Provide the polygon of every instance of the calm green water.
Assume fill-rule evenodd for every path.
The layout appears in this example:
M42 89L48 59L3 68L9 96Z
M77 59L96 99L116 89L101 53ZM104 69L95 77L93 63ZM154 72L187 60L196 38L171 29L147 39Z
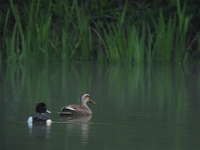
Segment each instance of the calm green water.
M29 64L17 66L8 66L0 69L0 104L1 119L0 123L1 131L0 138L2 150L34 150L38 149L49 150L81 150L85 149L90 150L119 150L123 149L130 150L136 149L141 150L200 150L200 144L200 79L198 67L193 68L189 66L154 65L149 67L140 65L131 66L123 65L105 65L82 63L77 63L69 65L57 63L51 65L39 65ZM93 113L93 117L82 118L75 120L66 120L58 117L57 113L62 106L73 103L79 103L79 94L87 90L98 104L91 106ZM54 122L51 127L42 127L28 128L26 121L27 117L33 113L35 104L40 101L44 101L52 112L52 119Z

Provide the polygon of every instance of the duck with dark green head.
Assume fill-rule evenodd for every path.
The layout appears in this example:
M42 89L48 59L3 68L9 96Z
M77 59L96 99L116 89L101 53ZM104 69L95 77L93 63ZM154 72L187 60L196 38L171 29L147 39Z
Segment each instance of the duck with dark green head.
M28 117L27 124L28 122L28 125L32 126L34 124L46 124L44 125L50 126L52 122L52 121L49 116L50 112L51 113L47 108L45 103L41 102L37 104L35 110L35 112L32 116Z

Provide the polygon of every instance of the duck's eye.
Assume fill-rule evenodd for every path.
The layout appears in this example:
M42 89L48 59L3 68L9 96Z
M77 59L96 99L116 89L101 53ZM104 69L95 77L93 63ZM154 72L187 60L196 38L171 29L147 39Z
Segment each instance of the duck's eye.
M90 98L90 96L88 95L86 95L85 98Z

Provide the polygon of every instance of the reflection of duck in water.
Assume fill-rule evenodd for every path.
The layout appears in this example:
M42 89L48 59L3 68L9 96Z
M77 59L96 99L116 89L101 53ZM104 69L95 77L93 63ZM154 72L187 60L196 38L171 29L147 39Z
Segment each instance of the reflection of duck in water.
M80 116L91 115L92 113L91 109L89 108L88 103L96 104L95 101L94 102L89 94L85 93L86 94L82 94L80 98L80 103L79 105L75 104L70 105L66 106L63 107L59 113L62 116Z
M67 129L66 127L68 136L73 135L78 133L79 134L80 134L80 140L82 144L88 143L88 139L90 132L89 134L90 129L90 125L89 121L91 120L92 116L93 115L80 115L78 116L63 116L59 119L63 122L61 123L66 123ZM79 132L80 130L80 133Z
M51 112L47 110L46 105L45 103L38 103L36 106L35 113L36 111L36 113L29 117L27 121L29 127L32 127L34 125L45 125L50 126L52 122L52 121L49 116L49 115Z
M82 115L78 116L74 115L76 116L61 116L60 119L62 122L71 123L78 124L83 123L87 123L92 119L92 115L84 115L80 116Z
M37 137L48 138L50 134L51 128L51 126L47 126L43 124L44 125L40 124L34 125L36 124L32 125L34 126L29 126L28 124L29 130L29 132L30 136Z

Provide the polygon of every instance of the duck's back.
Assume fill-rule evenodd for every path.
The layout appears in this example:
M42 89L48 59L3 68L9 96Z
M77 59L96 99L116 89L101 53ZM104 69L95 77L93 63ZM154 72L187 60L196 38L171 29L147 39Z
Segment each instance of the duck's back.
M34 122L40 122L45 121L51 118L46 114L44 113L36 113L32 115L33 121Z

